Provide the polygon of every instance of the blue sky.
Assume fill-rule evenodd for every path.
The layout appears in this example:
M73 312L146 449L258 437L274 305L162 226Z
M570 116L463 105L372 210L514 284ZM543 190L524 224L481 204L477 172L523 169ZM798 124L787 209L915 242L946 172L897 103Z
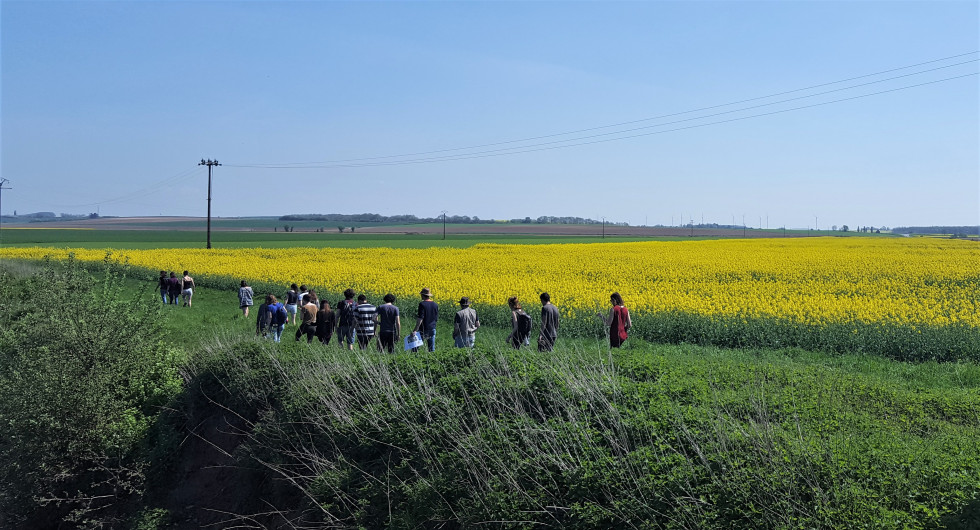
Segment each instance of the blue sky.
M212 208L215 217L301 213L449 214L501 218L549 215L593 217L639 224L676 224L685 221L781 226L980 224L980 90L977 77L980 21L977 2L852 1L828 2L197 2L19 2L1 2L0 176L10 180L1 205L4 214L43 211L113 215L206 215L207 170L195 164L202 158L216 159Z

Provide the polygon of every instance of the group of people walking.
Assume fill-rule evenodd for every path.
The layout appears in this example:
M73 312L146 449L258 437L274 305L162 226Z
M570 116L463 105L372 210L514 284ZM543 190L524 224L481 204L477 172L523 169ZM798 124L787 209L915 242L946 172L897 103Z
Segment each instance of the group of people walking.
M295 340L300 341L305 336L308 343L312 343L314 338L328 345L336 334L339 346L353 350L356 343L359 349L369 349L373 343L381 352L394 352L402 335L401 311L394 304L396 297L390 292L383 297L383 305L370 304L364 294L357 295L353 289L344 290L344 298L333 306L326 300L320 300L315 292L304 285L297 286L294 282L281 300L269 293L259 307L256 322L256 334L280 342L286 325L297 325ZM433 300L431 291L427 288L420 290L420 299L406 349L410 342L415 352L424 345L430 352L435 350L436 329L439 317L439 305ZM464 296L458 301L459 309L454 315L452 337L457 348L472 348L475 343L477 330L480 326L479 318L468 297ZM632 324L629 313L619 293L613 293L610 298L612 306L608 314L595 313L609 329L610 347L620 347L627 338ZM541 318L536 348L543 352L553 351L560 324L559 311L546 292L540 294ZM506 340L511 347L518 349L529 344L534 321L524 310L517 296L511 296L507 301L511 314L511 331ZM244 317L248 317L255 293L242 279L239 294L240 307Z
M193 278L189 275L189 271L183 271L183 277L179 279L173 271L169 272L169 277L165 271L161 269L158 284L161 298L164 305L177 305L179 300L183 297L183 306L187 307L191 307L193 292L195 286Z

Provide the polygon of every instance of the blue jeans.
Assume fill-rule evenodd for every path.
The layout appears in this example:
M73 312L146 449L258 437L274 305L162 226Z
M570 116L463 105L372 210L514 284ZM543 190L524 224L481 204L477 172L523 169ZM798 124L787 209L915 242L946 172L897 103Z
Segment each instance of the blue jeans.
M355 334L356 326L338 326L337 332L338 344L342 346L350 345L355 343Z
M161 289L160 292L162 301L164 305L168 304L168 290L166 289Z
M271 326L273 333L273 338L274 342L280 342L281 338L284 328L284 324L275 325L277 324L272 324Z
M475 335L471 335L467 336L465 335L454 337L455 341L455 346L458 348L472 348L475 343Z
M422 330L421 334L423 339L427 343L428 351L432 353L435 349L436 328L426 330Z

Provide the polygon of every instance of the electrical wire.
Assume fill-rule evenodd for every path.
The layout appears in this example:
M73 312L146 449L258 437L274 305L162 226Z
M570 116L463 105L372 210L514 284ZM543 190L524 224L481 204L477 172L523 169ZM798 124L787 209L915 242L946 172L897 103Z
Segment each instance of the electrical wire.
M980 50L965 53L840 80L748 99L652 117L552 134L531 137L520 139L489 143L463 147L411 153L316 162L276 163L272 164L224 164L229 167L283 169L298 168L320 168L333 164L405 157L476 149L556 137L627 125L699 112L770 98L875 76L980 53ZM972 60L872 82L852 86L851 88L867 85L965 64L978 61ZM746 110L819 95L847 89L836 89L831 91L741 109ZM699 119L739 111L727 111L693 119ZM518 146L510 149L523 149L532 146ZM605 134L617 134L629 131L620 131ZM564 141L573 141L578 139L570 139Z
M769 112L670 129L590 141L543 147L536 147L556 142L489 151L465 154L394 161L378 162L368 162L352 164L334 164L315 166L256 166L224 164L228 167L270 169L330 169L387 166L464 160L552 150L628 139L710 126L811 108L915 88L977 75L978 71L967 74L931 81L845 98ZM564 141L576 141L603 135L593 135ZM644 128L639 128L610 134L621 134Z
M173 185L189 179L195 176L201 169L197 166L187 169L149 185L116 197L95 202L80 204L62 205L54 204L53 206L64 208L76 208L83 207L100 206L113 203L126 202L153 194L158 193L161 186Z

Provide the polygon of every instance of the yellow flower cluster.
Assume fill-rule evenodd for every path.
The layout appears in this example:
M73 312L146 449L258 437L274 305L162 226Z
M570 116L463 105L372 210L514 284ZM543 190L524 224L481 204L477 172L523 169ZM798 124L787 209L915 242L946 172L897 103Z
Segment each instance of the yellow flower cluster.
M509 295L533 302L545 290L566 314L607 306L610 292L620 291L632 313L678 311L697 314L779 318L809 324L852 322L946 325L957 323L980 328L980 246L972 242L934 239L881 239L852 237L581 244L520 245L481 244L468 248L392 249L388 248L190 249L125 250L113 252L112 259L155 270L189 270L199 280L219 276L280 284L305 283L323 292L337 293L349 287L376 295L392 292L401 298L415 297L423 286L432 289L437 301L449 303L467 295L477 304L504 304ZM71 251L81 260L103 260L105 250L33 248L0 248L0 257L38 259L48 256L63 258Z

